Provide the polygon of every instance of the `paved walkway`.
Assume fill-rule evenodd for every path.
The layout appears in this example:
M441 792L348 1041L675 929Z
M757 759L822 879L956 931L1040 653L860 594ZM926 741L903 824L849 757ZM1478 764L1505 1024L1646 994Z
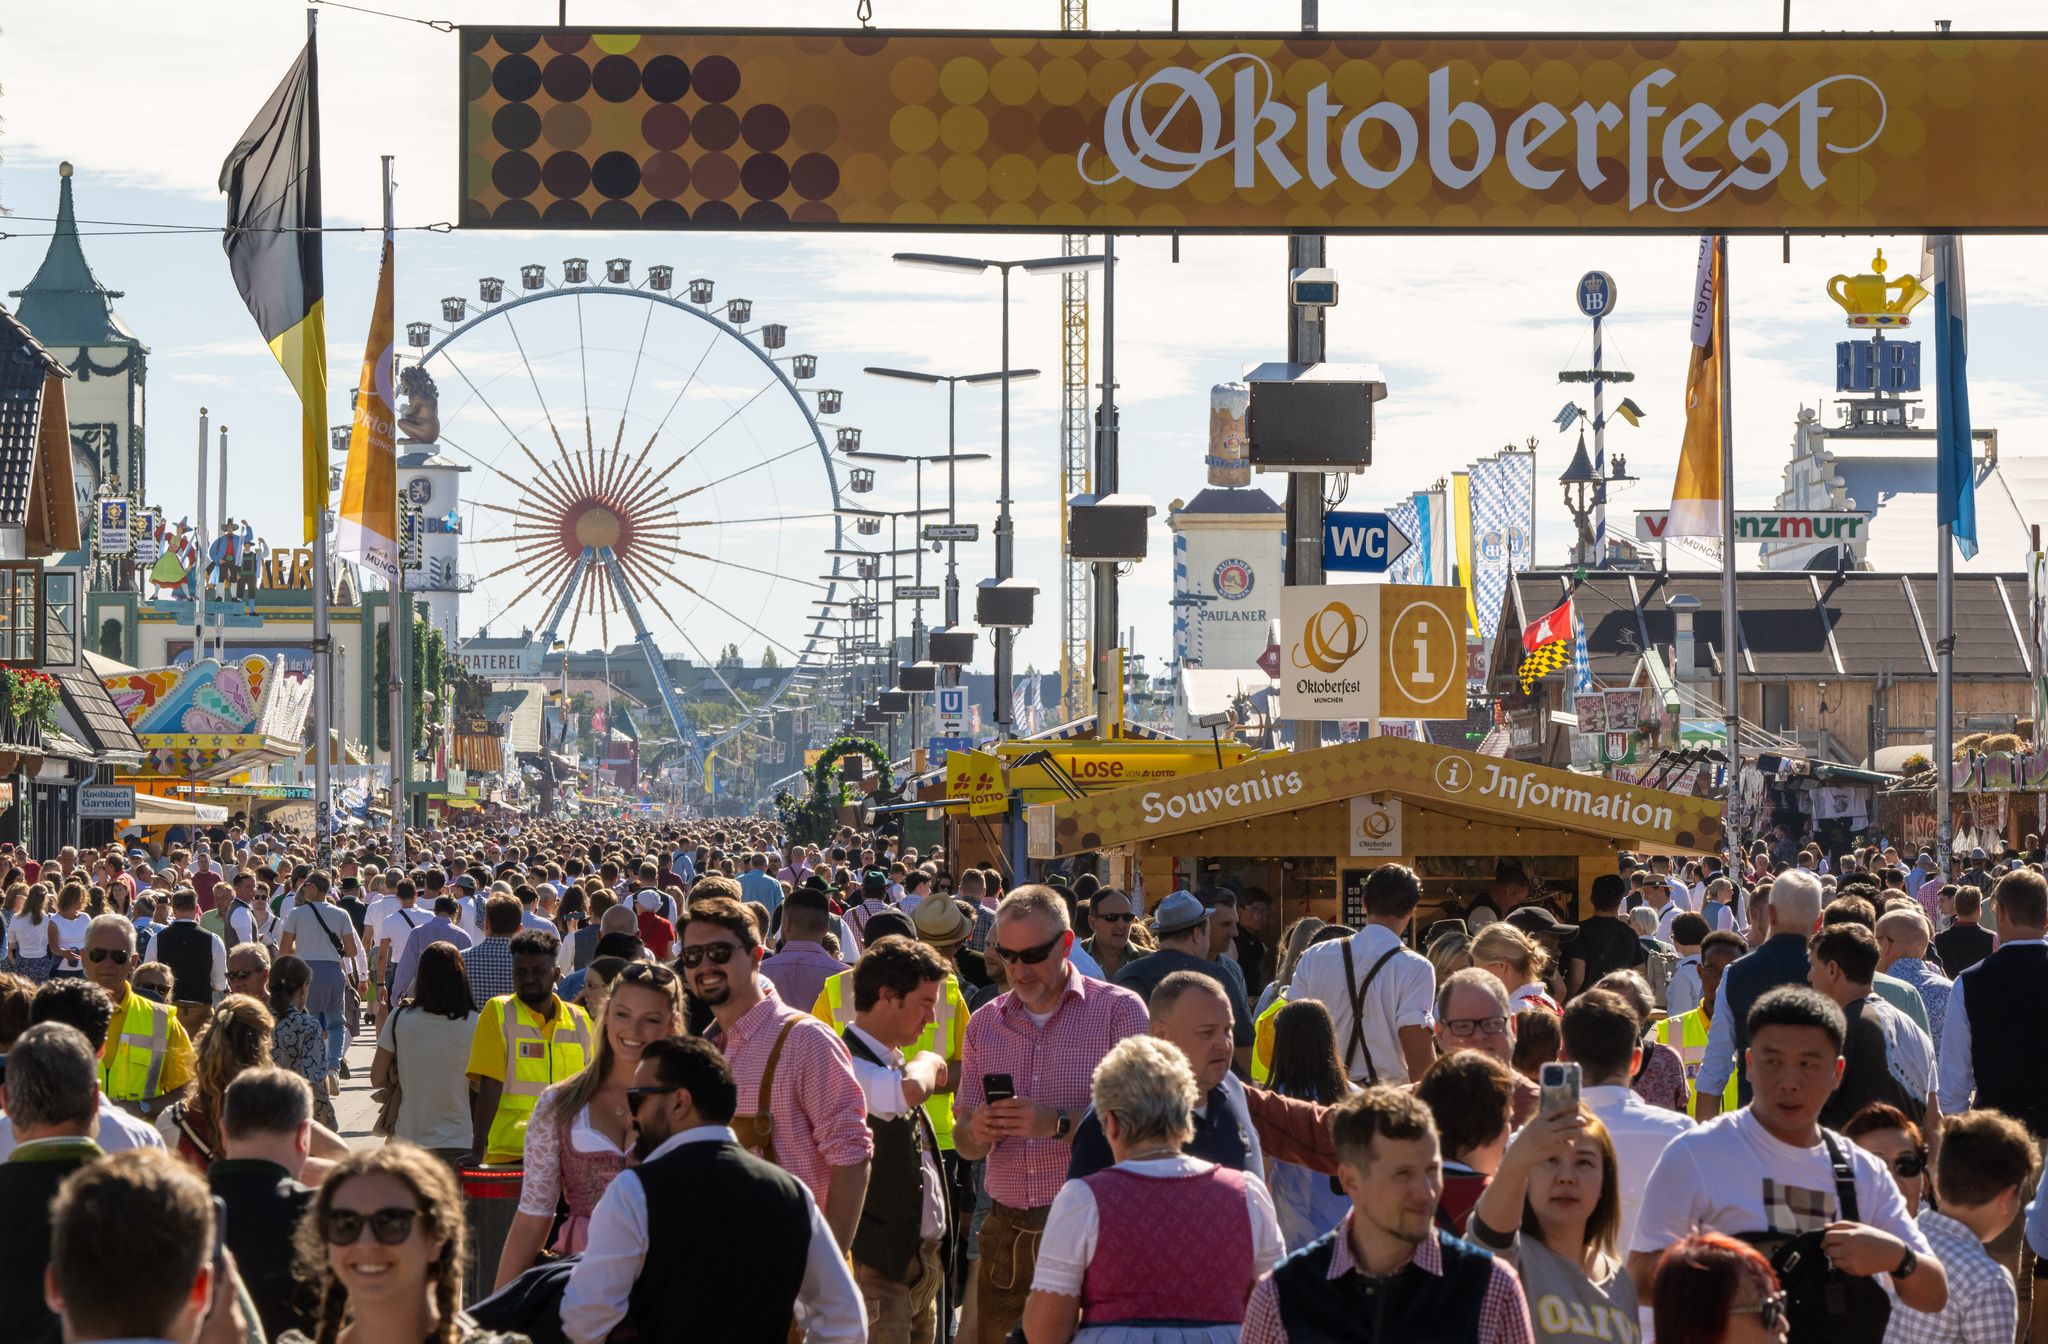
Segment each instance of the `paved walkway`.
M370 1133L379 1109L373 1098L370 1076L376 1036L372 1027L367 1021L347 1051L347 1059L352 1077L341 1081L341 1091L334 1099L340 1134L355 1148L378 1147L383 1141Z

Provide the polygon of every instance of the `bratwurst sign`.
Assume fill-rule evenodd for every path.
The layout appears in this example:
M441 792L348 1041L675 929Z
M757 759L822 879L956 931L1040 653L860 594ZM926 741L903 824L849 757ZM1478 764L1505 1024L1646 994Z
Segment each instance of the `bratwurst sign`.
M2032 130L2048 120L2048 35L1671 37L1648 35L1105 35L723 30L619 32L467 27L462 30L462 222L466 227L965 228L1150 231L1815 231L2026 230L2048 226L2048 142Z

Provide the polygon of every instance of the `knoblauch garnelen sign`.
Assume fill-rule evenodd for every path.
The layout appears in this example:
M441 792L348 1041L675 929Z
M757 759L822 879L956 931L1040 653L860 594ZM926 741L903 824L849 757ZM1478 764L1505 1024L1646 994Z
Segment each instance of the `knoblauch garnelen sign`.
M2048 36L1291 35L645 31L462 29L462 223L479 227L968 228L1151 231L1811 231L2024 230L2048 226L2048 142L2029 130L2048 120Z

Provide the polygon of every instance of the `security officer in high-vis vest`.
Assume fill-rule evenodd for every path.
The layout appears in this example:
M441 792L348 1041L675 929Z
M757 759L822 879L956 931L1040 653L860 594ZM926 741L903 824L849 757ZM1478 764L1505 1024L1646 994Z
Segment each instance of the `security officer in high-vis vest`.
M1258 1014L1254 1023L1254 1039L1251 1066L1252 1082L1263 1086L1270 1081L1276 1019L1281 1009L1287 1005L1291 987L1281 987L1271 1004Z
M484 1005L475 1028L467 1071L477 1088L473 1106L473 1148L487 1167L522 1164L527 1123L540 1096L550 1085L570 1079L585 1068L594 1052L593 1025L582 1007L562 1000L555 994L559 940L551 933L528 929L513 937L510 948L515 994L491 999Z
M1748 950L1740 935L1725 930L1708 934L1701 948L1699 969L1703 993L1700 1006L1677 1017L1666 1019L1655 1024L1655 1041L1675 1047L1683 1061L1688 1085L1688 1113L1698 1118L1696 1081L1708 1044L1713 1003L1727 967ZM1733 1113L1741 1105L1738 1074L1731 1074L1720 1101L1721 1114Z
M928 1024L908 1054L912 1057L929 1050L947 1061L949 1082L955 1086L969 1012L957 974L948 974L936 1005L934 1022ZM950 965L971 934L975 924L950 897L933 895L920 902L911 919L920 941L932 947ZM828 979L811 1013L842 1034L855 1018L853 974L850 969ZM941 1152L954 1150L951 1090L929 1096L923 1104Z
M113 999L113 1012L100 1063L101 1086L109 1098L131 1113L150 1120L191 1090L196 1070L196 1053L171 1004L158 1002L133 991L130 982L139 962L133 926L125 917L109 914L95 918L87 930L82 959L85 975Z

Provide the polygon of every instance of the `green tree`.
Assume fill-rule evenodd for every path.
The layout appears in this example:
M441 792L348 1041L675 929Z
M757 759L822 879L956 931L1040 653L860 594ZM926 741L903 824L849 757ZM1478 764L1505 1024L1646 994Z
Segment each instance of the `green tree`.
M744 665L743 657L737 647L736 643L729 642L720 653L715 663L720 669L739 667Z
M765 648L759 666L764 669L776 669L781 666L771 646Z

